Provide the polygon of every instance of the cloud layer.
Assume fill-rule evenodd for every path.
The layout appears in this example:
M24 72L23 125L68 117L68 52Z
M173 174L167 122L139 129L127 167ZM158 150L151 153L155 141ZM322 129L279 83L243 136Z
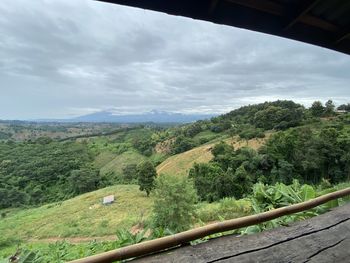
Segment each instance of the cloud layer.
M111 108L122 113L144 112L153 109L181 112L213 113L224 112L246 104L278 99L292 99L307 105L315 99L326 100L330 98L339 103L350 102L350 56L310 45L250 31L149 11L87 0L62 0L58 1L44 0L31 1L21 0L1 0L0 8L0 119L60 118L74 116Z

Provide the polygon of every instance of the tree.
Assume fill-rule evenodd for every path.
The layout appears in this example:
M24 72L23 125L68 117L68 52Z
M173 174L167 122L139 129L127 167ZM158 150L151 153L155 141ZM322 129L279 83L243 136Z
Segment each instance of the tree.
M224 173L220 174L216 177L214 181L217 199L221 199L225 197L230 197L235 196L234 181L233 173L231 168L230 168Z
M28 202L29 196L25 193L15 188L9 189L1 188L0 186L0 209L4 208L13 207L17 207L21 205L25 204Z
M225 171L229 168L232 161L232 159L235 153L234 147L232 145L228 145L228 144L224 142L220 142L213 147L211 151L214 157L212 161L218 164L219 164L222 170Z
M314 117L320 117L322 116L324 112L324 108L321 102L319 101L314 101L310 109L311 113Z
M74 194L80 194L92 191L97 189L99 184L99 173L96 169L90 168L83 168L79 170L75 170L71 171L71 174L68 180L69 185L68 186Z
M185 128L184 133L186 136L187 137L193 137L197 134L201 132L202 130L201 126L199 122L195 122L197 123L192 124Z
M214 156L214 158L220 158L218 157L224 155L228 154L232 154L234 151L234 147L230 145L223 141L221 141L221 142L214 145L211 151Z
M182 135L181 135L177 137L173 143L172 148L173 153L176 154L184 152L193 148L194 146L195 148L195 143L193 140Z
M174 232L184 231L190 228L193 217L194 217L195 205L197 198L196 192L193 186L193 182L185 177L179 178L172 176L160 175L156 181L156 188L155 193L156 197L154 202L153 209L154 214L153 221L155 227L166 228Z
M233 185L232 185L234 196L238 199L251 192L251 191L253 184L251 178L251 177L242 164L241 166L237 168L233 176Z
M137 165L135 164L127 164L126 166L122 168L123 174L123 178L125 182L129 183L133 181L135 179L137 179Z
M137 169L138 183L140 187L140 191L145 191L147 195L148 197L150 193L154 188L156 186L154 185L157 174L156 170L152 163L149 161L144 161L137 166Z
M304 112L302 107L294 108L286 108L275 106L270 106L265 109L256 112L254 116L253 122L258 128L262 128L266 130L271 129L276 129L283 130L295 126L299 125L303 117Z
M148 156L152 155L153 151L153 146L154 148L155 143L152 139L150 134L146 134L141 137L135 137L132 141L133 147L139 151L142 154L146 156Z
M282 120L283 116L289 110L274 106L270 106L265 109L257 112L256 112L253 120L256 127L262 128L266 130L271 129L278 123Z
M205 200L210 202L214 201L218 199L218 194L214 182L216 178L223 175L222 169L215 163L201 163L199 164L195 163L193 167L190 169L189 176L193 181L198 195L200 199Z
M346 104L343 104L338 107L337 110L344 110L348 112L350 112L350 103Z
M330 116L334 115L334 112L335 106L332 100L328 100L325 104L325 109L324 113L326 116Z
M282 182L287 184L291 184L292 182L296 177L294 173L294 166L288 162L282 159L281 159L279 160L278 161L278 166L276 166L272 169L271 174L272 177L274 182Z
M339 163L339 156L341 155L338 150L340 150L338 146L337 141L339 135L338 131L334 128L323 128L320 133L319 137L319 155L322 160L322 177L331 181L331 183L335 183L334 178L339 176L334 176L335 168L339 166L338 161Z

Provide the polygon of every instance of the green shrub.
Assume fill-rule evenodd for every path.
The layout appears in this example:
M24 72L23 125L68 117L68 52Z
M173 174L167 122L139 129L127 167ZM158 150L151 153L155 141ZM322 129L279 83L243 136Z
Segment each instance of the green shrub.
M196 211L197 217L201 222L206 222L231 219L240 217L245 216L251 213L252 211L251 203L249 199L244 199L236 200L233 198L224 198L218 202L207 204L209 203L203 203L198 207Z
M153 221L156 228L160 227L172 231L177 232L189 229L191 227L194 217L195 203L197 200L197 196L192 181L184 177L180 178L172 176L161 175L157 179L156 184L155 199L153 209L154 216Z

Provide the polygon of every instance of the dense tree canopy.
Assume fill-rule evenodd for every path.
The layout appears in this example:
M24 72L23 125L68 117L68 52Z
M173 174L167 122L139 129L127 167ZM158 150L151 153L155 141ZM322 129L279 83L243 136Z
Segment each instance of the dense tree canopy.
M254 123L256 127L261 128L265 130L274 129L285 129L291 127L297 126L301 122L303 117L303 113L302 108L284 108L277 106L269 106L265 109L257 112L254 116Z
M38 204L51 201L59 200L87 191L93 190L98 183L99 177L95 170L90 171L89 165L93 158L86 145L78 143L70 142L62 143L43 138L35 142L29 142L15 143L10 141L6 142L0 142L0 207L16 206L24 204ZM94 177L93 182L89 182L91 177ZM79 182L78 179L81 179L81 185L78 186Z
M85 167L79 170L75 170L71 171L70 175L68 178L68 182L72 192L73 193L77 195L83 193L92 191L97 189L100 182L99 174L98 170L91 167Z
M214 201L226 196L232 196L240 198L251 192L252 184L259 182L273 184L277 182L281 182L287 184L291 184L294 179L299 179L302 183L316 184L320 183L323 179L333 184L350 179L350 129L344 126L335 123L318 129L313 129L306 127L295 128L275 133L258 152L256 150L248 148L241 148L236 151L233 147L222 142L213 147L212 152L214 156L213 160L207 164L195 164L188 174L194 181L194 185L201 200Z

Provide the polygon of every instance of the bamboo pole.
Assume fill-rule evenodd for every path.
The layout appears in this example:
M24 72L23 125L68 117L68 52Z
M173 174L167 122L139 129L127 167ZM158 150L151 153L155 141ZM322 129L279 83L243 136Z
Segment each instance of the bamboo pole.
M213 234L223 232L253 225L268 221L279 217L299 212L310 209L335 199L350 195L350 187L342 190L337 191L300 203L276 209L258 214L224 221L211 224L175 234L173 235L160 238L132 245L107 252L72 261L69 263L109 263L118 260L128 259L130 258L137 257L167 249Z

